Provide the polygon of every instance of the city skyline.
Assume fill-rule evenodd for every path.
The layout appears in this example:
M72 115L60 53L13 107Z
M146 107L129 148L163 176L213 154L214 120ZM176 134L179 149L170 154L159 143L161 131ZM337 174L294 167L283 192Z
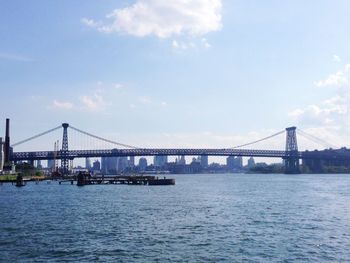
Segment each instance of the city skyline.
M300 1L285 1L281 3L266 1L195 1L190 4L180 1L168 2L143 0L133 1L88 1L61 1L57 3L48 3L44 1L33 1L29 4L14 0L0 2L0 39L0 90L3 95L1 118L11 117L11 137L14 142L67 122L98 135L133 145L149 147L231 147L263 137L293 125L310 132L337 146L349 146L350 131L349 101L350 59L348 51L349 37L346 26L350 21L346 11L350 6L347 1L326 1L315 3ZM261 146L261 148L283 148L284 139ZM319 145L299 143L302 147L313 149ZM148 16L143 15L141 6L148 10ZM4 125L0 125L1 137L4 133ZM130 21L125 18L129 15L135 18ZM193 16L189 14L188 10L193 10Z

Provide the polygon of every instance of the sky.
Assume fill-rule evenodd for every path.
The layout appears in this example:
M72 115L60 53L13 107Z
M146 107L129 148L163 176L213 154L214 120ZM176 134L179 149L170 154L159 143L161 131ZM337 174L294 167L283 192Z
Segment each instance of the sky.
M1 93L0 134L5 134L5 118L11 118L11 141L16 142L67 122L80 129L120 142L141 147L232 147L273 134L292 125L333 145L350 147L350 15L350 2L346 0L174 0L170 1L154 0L63 0L57 1L35 0L0 0L0 89ZM284 149L285 136L255 147ZM26 149L40 147L53 148L53 139L46 139L45 143L39 140L31 142ZM299 149L323 148L300 138Z

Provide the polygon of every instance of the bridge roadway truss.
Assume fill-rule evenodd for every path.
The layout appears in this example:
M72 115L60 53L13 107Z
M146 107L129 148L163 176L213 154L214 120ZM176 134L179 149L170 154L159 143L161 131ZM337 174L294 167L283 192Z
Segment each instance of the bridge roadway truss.
M286 151L270 150L259 150L237 149L156 149L146 148L144 149L117 149L95 150L69 150L68 152L58 151L18 152L13 152L11 156L11 161L26 161L60 159L64 159L66 158L72 160L76 158L97 157L108 157L143 156L154 156L158 155L175 156L198 156L202 155L215 156L231 156L254 157L260 157L281 158L285 159L290 158L290 152ZM335 154L321 152L319 153L302 152L298 151L293 154L293 158L304 159L317 159L332 160L336 159L339 160L350 159L350 154L347 153L334 155Z

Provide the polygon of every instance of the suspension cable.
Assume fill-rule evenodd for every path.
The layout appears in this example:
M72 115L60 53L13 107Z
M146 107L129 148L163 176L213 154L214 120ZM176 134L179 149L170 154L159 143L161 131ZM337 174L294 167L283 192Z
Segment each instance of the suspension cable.
M63 125L61 125L57 127L41 133L24 140L18 142L11 145L11 147L14 147L22 144L35 139L39 137L43 136L47 134L57 130L63 127L61 126Z
M279 135L285 133L285 130L283 130L274 134L263 138L252 142L236 146L231 148L232 149L240 148L243 147L247 146L263 141Z
M324 146L333 148L337 148L338 147L328 142L323 139L321 139L304 131L300 129L298 129L300 135L303 136L303 137L313 141L313 142L321 144Z
M96 139L101 140L105 142L120 146L128 148L137 149L141 149L138 147L132 146L116 142L100 137L87 132L81 130L72 126L70 126L68 127L76 131L86 135L92 137Z

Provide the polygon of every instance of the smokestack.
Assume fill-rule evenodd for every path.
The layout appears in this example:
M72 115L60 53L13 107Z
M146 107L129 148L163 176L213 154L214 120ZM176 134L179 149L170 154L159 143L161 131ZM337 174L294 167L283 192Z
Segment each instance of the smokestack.
M0 137L0 170L3 170L4 161L3 156L4 158L3 153L3 143L2 139L4 138Z
M6 121L6 133L5 137L4 152L4 164L7 165L9 164L10 160L10 128L10 119L7 118Z

